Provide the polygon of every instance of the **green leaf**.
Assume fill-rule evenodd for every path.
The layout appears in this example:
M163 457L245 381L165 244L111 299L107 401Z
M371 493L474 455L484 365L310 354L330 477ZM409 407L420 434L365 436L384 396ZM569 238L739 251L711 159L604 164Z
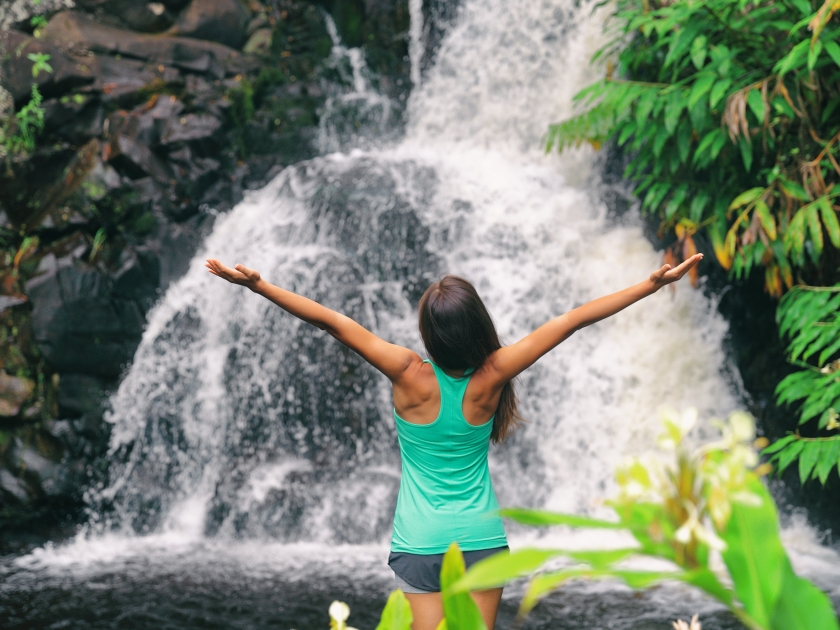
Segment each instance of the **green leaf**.
M785 233L785 248L792 253L795 259L801 259L802 253L804 248L805 236L805 209L800 209L794 216L789 225Z
M759 124L763 124L765 115L764 102L761 93L758 89L752 89L747 96L747 103L755 116Z
M452 543L443 558L440 577L443 606L447 630L486 630L486 626L476 604L468 592L452 592L451 587L465 574L465 565L462 553L456 543Z
M778 184L787 195L796 199L807 202L811 200L811 198L802 186L795 182L779 177Z
M410 605L404 593L400 590L395 590L390 594L385 607L382 612L379 624L377 625L376 630L410 630L413 622L413 617Z
M809 48L808 53L808 67L809 71L813 70L816 63L819 55L822 51L823 47L823 44L821 40L817 40L815 44Z
M810 477L812 471L819 457L821 445L820 441L805 442L802 450L799 456L799 472L801 484L804 484Z
M733 592L728 588L722 585L713 571L707 568L701 568L680 574L677 579L701 589L714 597L726 605L731 606L733 599Z
M751 474L746 490L760 498L761 502L758 506L732 501L732 513L729 522L720 534L727 546L722 555L733 581L736 593L748 614L763 628L769 628L781 591L784 575L784 567L787 557L780 540L777 516L774 504L768 492L755 476Z
M699 70L703 67L707 54L706 46L707 40L706 35L699 35L693 40L691 48L691 60L695 67Z
M740 149L744 165L746 171L750 171L753 159L752 150L752 145L750 141L742 136L738 140L738 145Z
M700 191L694 195L690 205L689 217L692 222L699 224L703 218L703 212L709 200L709 196L706 192Z
M815 473L821 484L825 485L832 468L836 466L840 466L840 435L823 441L823 447L820 452L820 457L815 469Z
M756 202L755 206L755 210L758 216L760 224L771 240L776 240L777 236L776 225L775 220L768 206L760 197Z
M659 157L665 144L671 133L665 124L658 127L654 140L653 145L654 156Z
M762 187L755 187L741 193L732 201L728 207L728 210L735 210L751 203L761 196L765 189Z
M564 525L574 527L616 529L624 529L623 524L574 515L570 515L545 511L516 508L507 508L499 511L501 516L526 525L541 526Z
M693 108L699 100L711 90L713 84L715 83L716 75L712 73L705 73L698 76L698 77L691 89L687 102L689 108Z
M728 89L732 83L732 79L725 78L717 81L711 91L710 100L710 107L713 108L721 101L726 94Z
M788 560L785 567L781 593L771 618L770 630L840 630L837 618L830 600L823 592L808 581L795 575Z
M824 42L824 47L826 51L834 62L840 67L840 45L833 41L828 40Z
M773 454L777 452L786 446L790 443L797 439L797 435L791 434L778 440L772 444L761 451L762 455L768 456Z
M806 218L811 238L811 241L816 251L817 255L821 254L824 244L823 239L822 226L820 222L818 210L815 203L808 206L806 206Z
M497 587L503 585L512 579L532 573L550 559L562 555L564 551L558 550L521 549L513 552L502 552L484 559L474 564L465 575L450 587L451 592L466 592Z
M832 206L827 196L822 196L817 201L821 214L823 223L829 236L829 240L835 248L840 248L840 223L838 223L837 215Z
M664 121L664 125L669 135L673 134L686 103L683 99L682 93L680 89L674 89L668 98Z
M796 440L788 446L781 450L777 456L778 466L778 473L780 476L790 464L797 459L804 446L804 442L801 440Z

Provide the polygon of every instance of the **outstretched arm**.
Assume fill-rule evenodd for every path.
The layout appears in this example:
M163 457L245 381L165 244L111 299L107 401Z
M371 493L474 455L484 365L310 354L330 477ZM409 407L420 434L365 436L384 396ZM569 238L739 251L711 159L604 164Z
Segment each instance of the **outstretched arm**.
M620 291L591 301L551 320L518 342L495 351L490 357L490 366L501 386L529 367L545 354L569 337L576 331L613 315L670 283L676 282L702 259L702 254L697 254L673 269L667 263L644 281Z
M309 299L278 287L261 278L259 272L240 265L230 268L215 259L208 259L205 265L211 273L232 283L241 285L268 299L289 313L327 332L341 342L358 353L367 361L393 381L397 381L412 364L421 361L419 355L409 349L386 342L350 318Z

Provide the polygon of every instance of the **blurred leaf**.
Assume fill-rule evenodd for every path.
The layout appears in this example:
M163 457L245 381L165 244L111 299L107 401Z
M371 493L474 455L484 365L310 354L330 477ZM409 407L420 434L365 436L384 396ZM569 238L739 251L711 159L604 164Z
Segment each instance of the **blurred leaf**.
M409 603L404 593L400 590L395 590L390 594L385 607L382 612L379 624L377 625L376 630L411 630L413 619L411 608Z
M574 515L570 515L539 510L534 510L519 508L508 508L500 510L501 516L526 525L541 526L564 525L573 527L592 528L623 529L622 524Z
M491 588L501 586L515 578L532 573L550 559L564 554L558 550L520 549L509 553L503 552L484 559L474 564L467 573L450 587L451 592L466 592Z
M753 476L747 484L749 492L760 498L762 502L757 506L736 502L731 503L732 514L724 530L719 532L728 547L721 553L734 583L735 591L748 614L763 628L769 628L782 588L784 573L783 566L787 559L780 539L777 517L773 501L760 481Z
M440 578L443 606L447 630L486 630L486 626L476 604L468 592L453 592L450 587L464 576L465 570L465 565L462 553L456 543L452 543L443 558Z

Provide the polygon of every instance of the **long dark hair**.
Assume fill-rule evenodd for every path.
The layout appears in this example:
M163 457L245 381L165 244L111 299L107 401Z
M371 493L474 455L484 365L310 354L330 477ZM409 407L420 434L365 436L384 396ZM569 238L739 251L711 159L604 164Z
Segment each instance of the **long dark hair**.
M419 303L419 326L422 339L428 355L437 365L446 370L457 371L469 368L478 369L492 352L502 347L492 319L473 285L465 279L452 275L448 275L426 289ZM524 421L518 412L513 382L509 381L502 390L492 429L491 440L495 443L503 442L512 430Z

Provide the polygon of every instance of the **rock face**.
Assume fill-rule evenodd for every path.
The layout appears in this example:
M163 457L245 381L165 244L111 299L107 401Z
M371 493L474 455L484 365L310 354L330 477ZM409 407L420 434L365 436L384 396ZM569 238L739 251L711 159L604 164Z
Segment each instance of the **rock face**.
M408 0L262 0L43 0L0 3L0 157L5 163L0 175L0 546L16 531L51 531L58 523L73 523L80 516L82 489L107 474L108 425L102 421L102 404L132 359L150 309L162 291L183 273L217 212L226 212L250 189L261 187L286 165L315 156L320 151L318 126L330 95L355 89L338 70L323 11L330 12L346 45L361 46L376 86L399 110L408 92Z
M249 12L240 0L193 0L187 9L183 11L175 24L169 31L172 34L212 41L236 48L242 47L246 40L246 28L251 17Z

